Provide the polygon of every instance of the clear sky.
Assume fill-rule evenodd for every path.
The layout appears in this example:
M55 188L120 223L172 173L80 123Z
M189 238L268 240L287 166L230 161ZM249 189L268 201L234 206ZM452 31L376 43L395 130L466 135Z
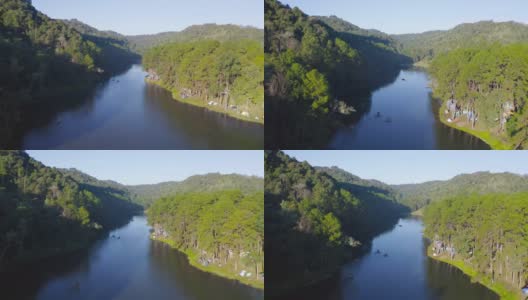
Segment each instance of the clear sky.
M53 18L62 19L77 19L100 30L112 30L126 35L151 34L168 31L179 31L191 25L209 23L247 25L263 28L263 0L192 0L188 1L178 0L33 0L33 5L39 10Z
M528 173L528 151L402 151L330 151L286 151L284 152L300 161L307 161L314 166L336 166L364 179L376 179L389 184L418 183L433 180L446 180L463 173L472 173L480 171L501 172L510 172L524 175Z
M324 1L318 0L282 0L281 3L297 6L309 15L335 15L363 28L370 29L377 29L390 34L415 33L433 30L444 30L449 29L461 23L477 22L483 20L506 21L512 20L528 24L528 0L522 0L365 0L328 0Z
M81 151L47 150L39 151L34 150L26 152L32 157L48 166L63 168L75 168L101 180L113 180L123 184L149 184L170 181L179 181L193 175L215 172L226 174L236 173L246 175L255 175L263 177L264 173L263 162L264 156L263 151L139 151Z

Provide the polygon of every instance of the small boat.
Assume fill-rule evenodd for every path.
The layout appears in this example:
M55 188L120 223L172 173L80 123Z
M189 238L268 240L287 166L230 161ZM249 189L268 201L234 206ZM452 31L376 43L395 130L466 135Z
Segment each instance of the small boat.
M381 253L379 249L377 249L375 253L376 254L380 254Z
M387 257L388 257L388 254L386 253L382 256Z

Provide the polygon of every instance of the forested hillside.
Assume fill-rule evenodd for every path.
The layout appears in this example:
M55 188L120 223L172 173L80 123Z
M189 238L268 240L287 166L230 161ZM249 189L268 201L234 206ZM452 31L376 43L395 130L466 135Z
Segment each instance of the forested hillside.
M462 174L445 181L434 181L416 184L395 185L391 187L399 193L398 201L413 210L416 210L426 206L431 203L448 198L468 196L474 194L506 193L523 192L528 192L528 177L511 173L500 173L479 172L471 174Z
M477 280L486 282L489 286L507 286L516 299L521 299L520 289L525 286L528 280L528 200L528 192L507 194L501 193L481 195L477 194L457 196L438 202L433 203L426 208L424 216L424 222L426 226L424 234L433 242L431 251L432 255L440 257L466 269L470 268L478 272ZM506 293L502 288L502 293Z
M28 122L28 111L38 111L41 115L73 103L62 103L59 99L79 98L66 96L86 93L102 76L109 75L121 69L135 56L116 56L116 52L123 54L127 50L119 48L110 40L106 38L91 39L59 20L53 20L36 10L29 0L3 0L0 4L0 99L0 134L2 138L0 145L9 144L11 138L17 134L23 122Z
M199 190L159 199L147 210L148 221L154 228L153 238L161 240L166 242L187 254L191 263L203 269L263 288L264 256L264 219L263 192L244 193L239 190L225 190L206 193Z
M528 148L528 43L504 45L496 44L485 47L458 49L445 54L438 55L431 64L430 71L434 79L433 84L435 96L443 100L442 116L457 126L468 128L477 132L485 132L496 140L494 148L519 149Z
M84 247L102 232L123 224L134 214L141 210L140 206L131 202L125 191L99 185L95 185L87 181L78 181L56 169L47 167L31 158L23 151L0 151L0 265L17 261L23 261L56 254Z
M411 61L396 52L393 40L376 32L370 35L368 31L360 30L348 23L335 17L310 17L297 8L291 8L275 0L265 0L265 53L266 59L265 74L267 123L273 125L272 129L266 131L266 144L275 147L288 145L297 148L307 145L323 144L332 131L364 104L354 96L359 90L368 94L372 88L382 85L388 78L396 76L401 65Z
M285 293L289 290L318 281L334 274L346 259L358 254L362 244L368 244L374 236L396 224L399 217L405 215L409 210L396 202L392 195L393 191L362 180L337 168L314 168L306 162L299 162L283 153L266 151L265 156L265 233L266 265L267 271L266 294L271 295Z
M440 54L449 52L453 50L465 48L477 48L495 43L508 44L523 42L528 42L528 26L517 22L504 22L482 21L481 22L462 24L457 26L452 29L444 31L440 30L436 31L432 31L416 34L411 34L391 35L394 39L401 43L403 53L411 57L414 61L429 60Z
M194 175L182 181L165 182L156 184L127 186L125 187L130 193L132 198L136 202L146 207L150 206L157 199L184 193L189 193L198 191L203 192L213 192L227 190L238 190L244 193L254 193L263 191L263 179L255 176L247 176L236 174L230 174L210 173L203 175Z
M254 40L242 40L222 42L211 40L203 40L197 42L164 44L148 50L143 57L143 66L151 72L150 81L158 84L172 91L175 98L196 105L204 106L214 110L220 111L245 120L262 123L264 119L264 95L263 91L264 61L262 43Z
M204 40L214 40L222 42L244 40L251 40L259 42L262 44L264 39L264 33L262 29L246 26L230 25L204 24L190 26L181 31L175 32L166 32L149 35L142 35L128 36L126 37L134 50L140 53L144 53L149 49L163 44L172 43L186 43Z

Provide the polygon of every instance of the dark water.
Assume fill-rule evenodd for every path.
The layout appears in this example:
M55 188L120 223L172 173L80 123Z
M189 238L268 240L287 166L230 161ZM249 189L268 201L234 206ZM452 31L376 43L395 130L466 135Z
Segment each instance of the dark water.
M370 253L344 266L339 277L332 282L311 289L307 293L290 299L308 299L349 300L353 299L384 300L388 299L399 300L499 300L499 297L490 290L479 284L471 282L470 278L454 267L427 257L426 252L426 241L422 236L423 225L420 220L412 218L401 219L392 230L380 235L374 239ZM374 253L379 249L381 254ZM388 256L384 257L385 252Z
M378 150L387 149L416 150L427 149L489 149L489 146L477 138L458 130L449 127L441 123L438 119L439 104L431 98L431 90L428 86L429 80L426 72L419 70L402 70L394 82L377 90L372 93L370 109L362 116L358 122L351 126L338 131L333 138L329 147L335 149L373 149Z
M242 121L209 110L175 101L170 93L159 87L148 84L144 81L145 74L140 65L134 65L131 69L101 85L92 97L83 103L80 107L60 113L45 125L31 130L23 137L23 149L184 149L263 149L264 128L262 125Z
M149 230L145 217L137 216L127 225L110 233L108 238L100 241L87 253L65 256L28 267L18 273L0 277L0 299L19 299L60 300L68 299L105 300L165 299L186 300L207 300L211 299L240 300L264 299L263 292L235 282L199 270L189 265L184 255L161 243L149 240ZM110 238L111 234L120 235L120 239Z

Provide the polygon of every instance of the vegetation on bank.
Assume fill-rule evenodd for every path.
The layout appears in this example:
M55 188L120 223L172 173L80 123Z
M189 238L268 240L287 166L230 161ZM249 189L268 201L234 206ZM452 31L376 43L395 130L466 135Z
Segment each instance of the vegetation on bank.
M124 191L90 184L82 181L78 181L56 169L47 167L29 157L24 151L0 151L0 266L29 261L48 256L55 255L85 247L97 237L100 233L124 224L134 214L141 211L141 207L129 201Z
M34 8L29 0L2 0L0 4L0 100L0 146L5 149L16 148L16 137L33 118L32 112L39 111L38 117L43 118L64 107L75 105L75 99L83 99L79 94L86 95L98 81L124 69L133 62L138 60L138 56L130 52L121 42L110 37L94 36L81 33L67 22L51 19Z
M489 277L481 275L462 260L457 260L451 259L445 255L440 255L434 256L432 250L428 247L427 254L430 258L446 263L455 267L462 271L465 274L470 277L472 281L478 282L494 292L499 296L501 300L516 300L520 299L520 293L514 291L502 284L498 282L493 282Z
M396 52L393 41L388 37L362 30L336 17L311 17L305 14L298 8L291 8L275 0L265 0L265 71L266 117L271 130L266 130L266 144L273 148L298 148L315 147L326 144L333 131L340 126L365 104L357 95L360 92L368 94L371 88L377 86L397 75L400 65L410 61Z
M263 196L262 192L246 194L236 190L224 191L210 193L198 192L180 194L160 199L154 202L147 212L148 221L153 228L152 238L164 241L187 255L191 264L197 266L203 270L236 280L256 287L263 288L264 276L264 219Z
M469 132L485 139L494 147L512 149L521 149L528 146L528 116L526 104L528 97L528 44L519 44L503 45L495 44L491 46L471 49L459 49L436 57L429 68L434 79L433 86L436 95L443 100L442 110L444 115L443 120L448 118L447 123L454 123L457 127L468 128Z
M210 40L196 42L165 44L148 50L143 57L143 65L150 71L149 79L172 91L176 99L209 108L229 114L245 120L262 123L264 118L264 95L263 91L264 63L262 44L256 41L246 40L223 42Z
M424 215L425 230L424 235L432 241L433 256L448 257L447 261L468 272L470 276L475 277L484 284L498 292L501 296L519 298L511 295L520 295L520 289L528 283L528 241L526 234L528 227L528 204L526 200L528 192L508 194L494 194L457 196L432 203L426 209Z
M335 168L315 169L306 162L299 162L280 152L267 152L265 154L265 213L266 223L265 232L266 266L267 272L266 291L267 295L287 294L291 290L325 279L335 273L344 262L361 252L361 245L369 243L374 236L396 224L398 218L409 211L394 201L392 192L373 182L361 180L342 170Z

